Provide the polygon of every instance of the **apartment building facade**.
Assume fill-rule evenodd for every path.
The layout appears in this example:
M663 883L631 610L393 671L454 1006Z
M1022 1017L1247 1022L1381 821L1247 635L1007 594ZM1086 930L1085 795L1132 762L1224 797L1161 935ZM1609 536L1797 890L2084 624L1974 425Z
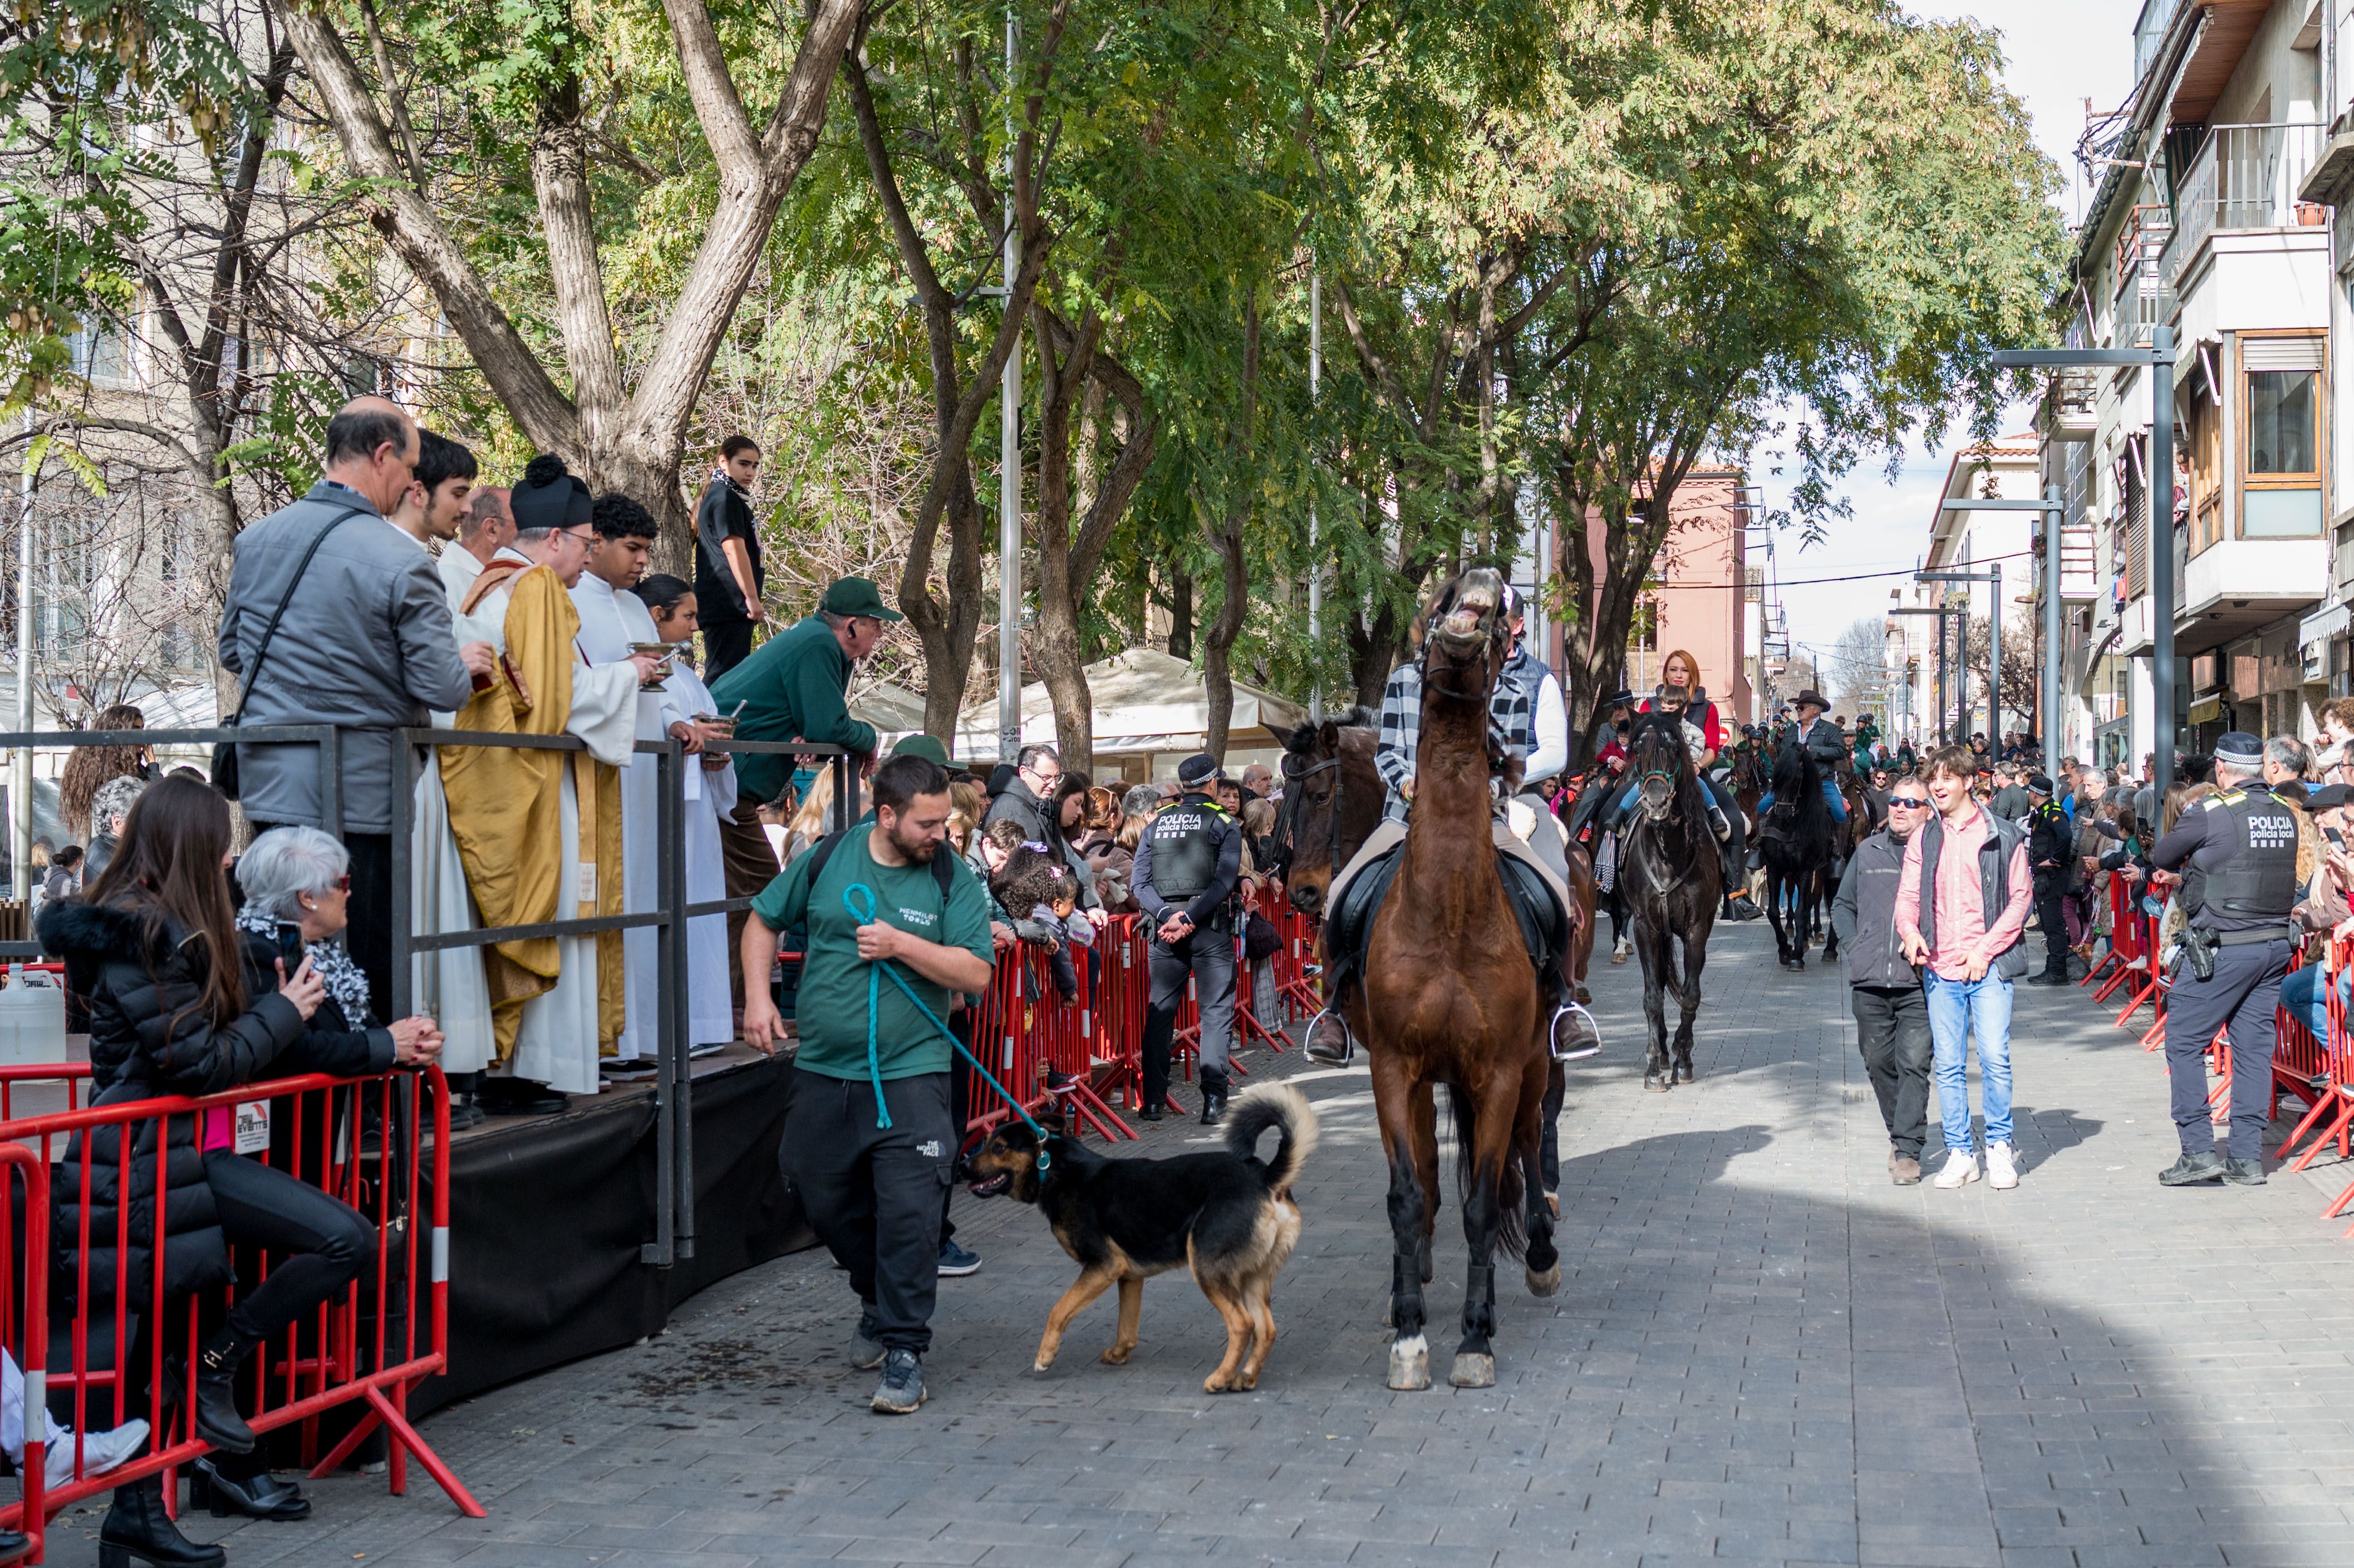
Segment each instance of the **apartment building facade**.
M2311 656L2317 615L2331 602L2333 539L2354 516L2336 485L2332 364L2343 354L2347 313L2331 196L2312 188L2326 149L2337 54L2322 5L2287 0L2147 0L2135 26L2136 89L2093 143L2100 182L2077 238L2066 344L2078 347L2144 347L2162 323L2175 342L2171 407L2153 409L2151 376L2137 366L2061 372L2049 380L2037 418L2039 479L2064 502L2061 569L2062 745L2071 752L2136 763L2165 739L2195 753L2230 728L2311 734L2314 705L2328 693L2328 651ZM2176 735L2161 738L2151 728L2153 612L2148 573L2153 549L2169 550L2174 569ZM2150 434L2155 418L2169 420L2175 461L2171 474L2150 473ZM2147 498L2154 485L2171 497L2171 524L2151 537ZM2049 575L2037 570L2033 608L2040 622Z

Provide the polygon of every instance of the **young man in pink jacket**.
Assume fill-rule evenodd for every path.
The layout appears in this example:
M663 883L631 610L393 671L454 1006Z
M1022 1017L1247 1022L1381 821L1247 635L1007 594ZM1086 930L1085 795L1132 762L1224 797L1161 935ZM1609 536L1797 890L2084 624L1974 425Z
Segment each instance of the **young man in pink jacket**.
M1908 959L1923 969L1947 1161L1934 1184L1950 1191L1979 1178L1967 1086L1967 1051L1974 1038L1980 1062L1986 1135L1986 1173L1996 1190L2009 1190L2019 1183L2012 1138L2009 1030L2015 980L2028 967L2021 937L2033 895L2024 832L2018 824L1982 810L1970 797L1977 761L1967 748L1947 746L1930 756L1923 773L1936 813L1908 844L1895 909L1896 930Z

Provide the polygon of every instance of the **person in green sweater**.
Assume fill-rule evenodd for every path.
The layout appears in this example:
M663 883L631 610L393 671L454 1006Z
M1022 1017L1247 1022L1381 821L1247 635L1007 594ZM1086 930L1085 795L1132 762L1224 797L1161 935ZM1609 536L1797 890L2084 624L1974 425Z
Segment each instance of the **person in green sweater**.
M875 823L850 829L825 857L806 853L758 895L742 943L751 962L774 954L777 933L805 923L809 937L801 983L794 1076L779 1156L789 1185L801 1195L810 1224L846 1271L863 1308L849 1355L853 1367L884 1370L871 1406L880 1414L912 1413L925 1399L921 1359L930 1345L943 1202L963 1134L951 1111L952 1042L943 1028L957 994L987 991L994 970L990 895L945 841L952 806L947 771L922 755L900 755L874 774ZM773 1054L783 1035L778 1009L761 988L747 998L744 1039L756 1049ZM888 962L907 987L874 974L874 965Z
M885 605L875 582L863 577L838 578L826 589L817 611L766 642L712 683L711 694L720 715L736 715L735 739L761 742L806 741L842 747L859 756L860 778L872 770L877 736L873 726L851 716L845 704L851 668L880 644L884 623L905 619ZM731 900L759 893L779 874L779 863L753 808L779 797L791 777L793 759L786 755L737 755L738 804L734 821L720 828L726 894ZM747 979L741 958L744 913L728 915L731 978L739 1011L745 1005ZM753 982L765 988L766 969Z

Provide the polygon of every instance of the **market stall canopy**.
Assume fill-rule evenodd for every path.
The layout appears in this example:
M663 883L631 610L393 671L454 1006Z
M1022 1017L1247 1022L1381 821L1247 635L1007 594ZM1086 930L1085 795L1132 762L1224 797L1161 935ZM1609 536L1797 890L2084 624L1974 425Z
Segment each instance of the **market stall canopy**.
M923 730L925 720L925 699L901 686L888 682L878 682L849 695L846 706L851 716L874 726L883 736L893 737Z
M1204 679L1186 662L1149 647L1138 647L1086 667L1092 702L1095 748L1098 754L1193 752L1204 748L1209 704ZM1229 729L1229 751L1280 746L1282 736L1307 718L1304 705L1235 680ZM951 753L962 762L992 762L999 759L998 711L994 697L969 705L960 715ZM1052 705L1044 683L1034 681L1021 689L1022 740L1025 744L1057 740Z

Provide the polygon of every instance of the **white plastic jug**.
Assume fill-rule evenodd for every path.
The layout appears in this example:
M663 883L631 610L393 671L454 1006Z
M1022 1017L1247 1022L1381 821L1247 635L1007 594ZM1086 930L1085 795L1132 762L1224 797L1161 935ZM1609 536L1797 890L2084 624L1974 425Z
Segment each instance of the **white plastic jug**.
M0 1064L60 1064L68 1058L64 991L53 976L40 972L27 972L22 963L10 964L6 988L0 991Z

